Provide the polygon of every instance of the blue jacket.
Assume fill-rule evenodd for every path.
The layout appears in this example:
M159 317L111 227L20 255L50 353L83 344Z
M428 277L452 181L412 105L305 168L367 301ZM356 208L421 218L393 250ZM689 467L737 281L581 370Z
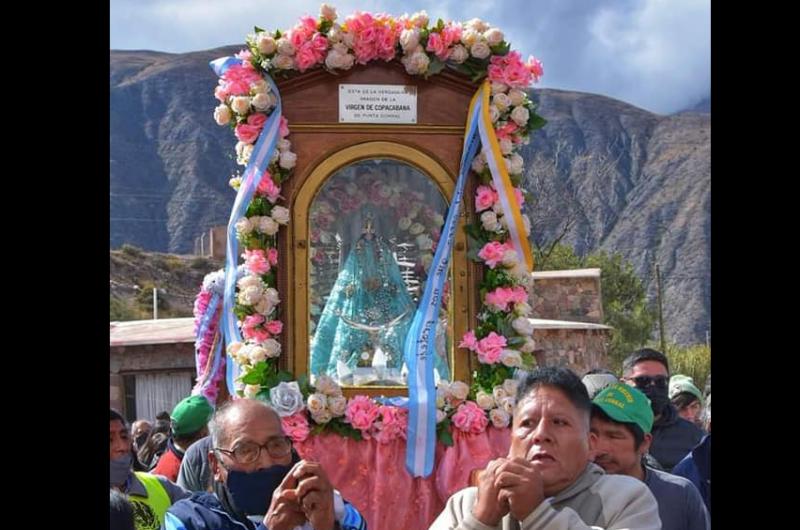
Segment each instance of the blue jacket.
M707 434L702 440L689 454L676 465L671 473L687 478L697 487L706 506L709 514L711 514L711 467L710 463L711 455L711 435Z

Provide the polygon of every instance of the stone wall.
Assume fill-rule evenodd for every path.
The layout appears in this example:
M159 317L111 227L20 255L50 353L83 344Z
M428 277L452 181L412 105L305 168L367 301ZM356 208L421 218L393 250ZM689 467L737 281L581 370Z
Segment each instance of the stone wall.
M583 322L601 323L603 319L600 280L600 269L581 269L577 270L533 272L534 281L531 299L534 318Z

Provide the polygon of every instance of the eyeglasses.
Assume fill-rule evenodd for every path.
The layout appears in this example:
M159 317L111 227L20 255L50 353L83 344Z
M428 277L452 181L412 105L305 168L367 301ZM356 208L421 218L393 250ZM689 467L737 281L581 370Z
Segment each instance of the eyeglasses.
M289 437L272 437L265 444L261 445L254 442L248 441L238 443L230 450L219 448L214 449L233 458L238 464L249 464L256 461L260 458L261 450L265 448L269 456L276 459L284 457L290 454L292 446Z
M631 378L629 379L633 381L636 387L641 389L646 388L650 386L654 386L658 388L668 388L668 378L662 375L656 376L646 376L644 375Z

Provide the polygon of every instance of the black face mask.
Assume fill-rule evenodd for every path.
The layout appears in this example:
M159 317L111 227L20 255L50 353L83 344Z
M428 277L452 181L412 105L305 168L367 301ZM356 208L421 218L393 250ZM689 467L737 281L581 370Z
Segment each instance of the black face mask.
M659 388L661 387L651 385L645 388L637 388L648 397L651 403L651 408L655 416L662 414L662 413L669 403L668 390L667 388Z
M137 451L143 447L149 435L149 432L145 432L138 435L138 436L134 438L134 447Z
M287 465L275 465L248 473L235 470L228 470L227 479L225 484L215 481L213 486L216 494L224 503L228 503L234 512L245 515L264 515L268 510L274 492L292 468L300 459L297 453L293 451L291 464Z

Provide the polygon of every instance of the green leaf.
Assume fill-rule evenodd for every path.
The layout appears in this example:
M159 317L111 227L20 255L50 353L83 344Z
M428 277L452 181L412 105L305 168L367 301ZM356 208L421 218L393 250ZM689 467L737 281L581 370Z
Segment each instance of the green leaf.
M428 69L425 75L425 78L439 73L445 67L445 63L438 58L439 57L434 56L431 61L429 65Z
M276 39L280 38L282 35L281 31L280 30L276 30L274 37Z
M254 33L256 33L256 34L265 32L266 30L263 29L257 26L254 26Z
M437 426L437 438L440 442L446 446L453 446L454 443L451 431L451 418L447 418L441 422Z
M261 361L254 366L252 370L242 377L241 380L243 383L252 385L257 384L261 384L267 367L266 361Z
M440 32L444 29L445 25L444 21L440 18L437 21L436 30L438 30Z
M333 24L333 22L327 19L325 19L321 17L318 26L318 31L323 34L328 32L331 28Z
M510 50L510 43L504 41L494 46L490 47L493 55L497 55L502 56L507 55Z
M528 129L532 131L543 127L547 124L547 120L543 118L537 114L532 114L530 117L527 125Z

